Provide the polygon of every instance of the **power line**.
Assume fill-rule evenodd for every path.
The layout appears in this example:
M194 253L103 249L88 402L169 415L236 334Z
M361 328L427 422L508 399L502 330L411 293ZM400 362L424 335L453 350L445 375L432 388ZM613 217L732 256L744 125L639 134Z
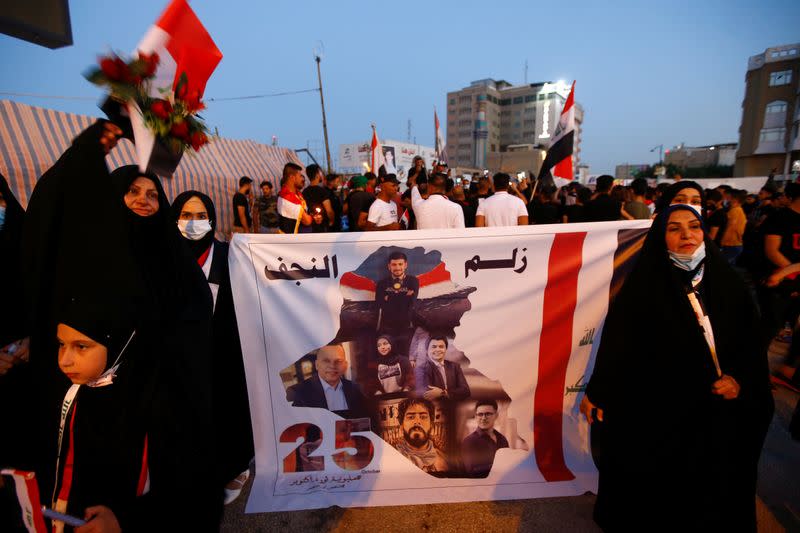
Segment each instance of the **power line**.
M243 96L214 98L206 98L206 102L216 102L229 101L248 100L275 97L293 95L314 92L319 92L318 88L311 89L264 94ZM98 97L82 96L52 95L35 93L17 92L0 92L0 96L25 97L48 99L76 100L97 101Z

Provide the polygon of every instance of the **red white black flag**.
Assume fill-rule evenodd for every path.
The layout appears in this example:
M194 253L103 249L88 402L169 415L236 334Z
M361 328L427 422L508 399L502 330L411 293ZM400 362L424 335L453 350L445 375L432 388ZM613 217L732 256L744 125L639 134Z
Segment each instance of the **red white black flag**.
M441 163L447 163L447 157L445 143L437 113L435 107L434 110L435 136L435 159Z
M539 179L548 181L552 178L560 178L572 181L574 177L572 160L574 141L574 92L575 82L573 82L569 95L562 110L560 118L539 174Z

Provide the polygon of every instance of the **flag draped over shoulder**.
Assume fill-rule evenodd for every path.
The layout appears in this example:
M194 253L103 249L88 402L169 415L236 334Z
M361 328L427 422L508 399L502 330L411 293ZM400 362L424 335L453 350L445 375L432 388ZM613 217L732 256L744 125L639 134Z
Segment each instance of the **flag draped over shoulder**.
M574 116L574 92L575 82L573 82L569 95L562 110L560 118L539 174L539 179L545 183L556 178L569 181L573 180L574 174L572 161L575 125Z
M435 156L437 161L447 163L447 158L446 147L443 135L442 134L440 124L437 113L435 107L434 109L435 137Z

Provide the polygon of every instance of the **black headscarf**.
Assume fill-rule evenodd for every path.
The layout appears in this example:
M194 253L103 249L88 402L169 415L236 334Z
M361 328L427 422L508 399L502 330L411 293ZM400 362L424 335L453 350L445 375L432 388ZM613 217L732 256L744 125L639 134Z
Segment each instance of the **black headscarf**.
M687 277L671 262L664 239L669 215L680 210L695 211L686 205L673 205L656 217L635 265L608 311L586 396L604 412L604 422L593 430L593 447L598 444L596 431L602 432L602 454L598 462L601 482L594 517L604 529L620 529L642 517L635 513L668 517L673 495L680 493L690 503L681 516L699 515L703 524L715 522L755 526L754 502L756 465L772 412L766 355L755 332L759 324L756 307L745 284L707 237L699 292L712 325L718 359L723 373L732 376L742 388L737 400L725 400L711 393L712 384L718 379L707 343L687 296ZM653 492L639 494L635 488L643 470L659 481Z
M127 224L127 234L134 259L146 286L146 298L141 304L151 311L160 316L168 316L176 314L179 308L186 306L187 299L195 294L191 287L192 283L191 276L186 276L186 271L191 269L191 261L188 261L189 253L177 228L171 218L170 205L159 178L153 173L141 172L137 165L127 165L114 170L110 176L117 196L116 201L124 211ZM154 184L158 192L159 209L153 215L144 217L132 212L124 203L124 197L135 180L140 177L147 178Z
M691 188L695 189L699 192L701 200L700 208L705 209L705 191L699 184L693 181L685 180L681 180L670 185L659 199L656 209L656 213L659 213L671 204L673 200L680 190L687 188Z
M79 388L74 404L74 425L65 425L60 464L64 464L69 442L73 441L73 474L67 509L69 514L80 516L89 505L105 505L111 509L124 529L139 529L142 524L155 519L154 512L147 510L152 503L150 496L140 497L137 493L145 452L145 438L150 434L150 448L160 450L157 429L162 413L169 412L169 406L159 403L160 397L155 394L159 374L157 357L135 334L135 317L130 311L132 302L113 288L95 287L83 288L57 315L57 322L67 325L106 347L108 351L106 370L118 362L111 383L100 386L83 385ZM149 466L151 479L155 480L170 474L151 462ZM52 490L49 479L40 480L48 498ZM63 478L63 470L58 474L59 484Z
M171 216L172 221L176 224L179 219L181 211L185 203L192 197L198 197L204 205L208 214L208 218L211 227L211 231L199 240L195 241L183 238L196 258L199 258L212 244L217 225L217 221L215 207L210 197L196 190L188 190L177 195L173 202Z

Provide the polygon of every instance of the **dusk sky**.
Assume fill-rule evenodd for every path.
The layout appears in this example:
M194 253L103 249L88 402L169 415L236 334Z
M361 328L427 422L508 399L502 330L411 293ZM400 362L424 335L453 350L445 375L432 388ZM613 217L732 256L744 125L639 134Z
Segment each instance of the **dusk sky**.
M747 59L771 46L800 42L800 4L797 0L632 2L491 2L270 2L254 0L195 0L190 3L225 56L206 88L206 99L314 89L317 83L312 51L319 40L325 45L322 66L332 157L338 157L338 144L367 141L373 121L381 138L406 140L408 119L417 143L434 146L433 106L446 126L446 93L483 78L504 79L516 85L524 82L524 64L528 61L528 82L576 79L576 99L585 109L582 163L590 165L590 173L612 173L616 164L655 162L659 155L649 150L662 143L666 149L683 141L691 146L737 141ZM76 113L99 115L96 103L102 92L84 79L82 73L109 49L129 53L168 3L164 0L130 2L70 1L74 45L54 51L0 34L0 91L91 97L87 100L40 99L0 94L0 98ZM283 147L300 148L309 143L323 146L319 94L311 93L240 101L210 102L204 116L223 136L269 143L275 134Z

